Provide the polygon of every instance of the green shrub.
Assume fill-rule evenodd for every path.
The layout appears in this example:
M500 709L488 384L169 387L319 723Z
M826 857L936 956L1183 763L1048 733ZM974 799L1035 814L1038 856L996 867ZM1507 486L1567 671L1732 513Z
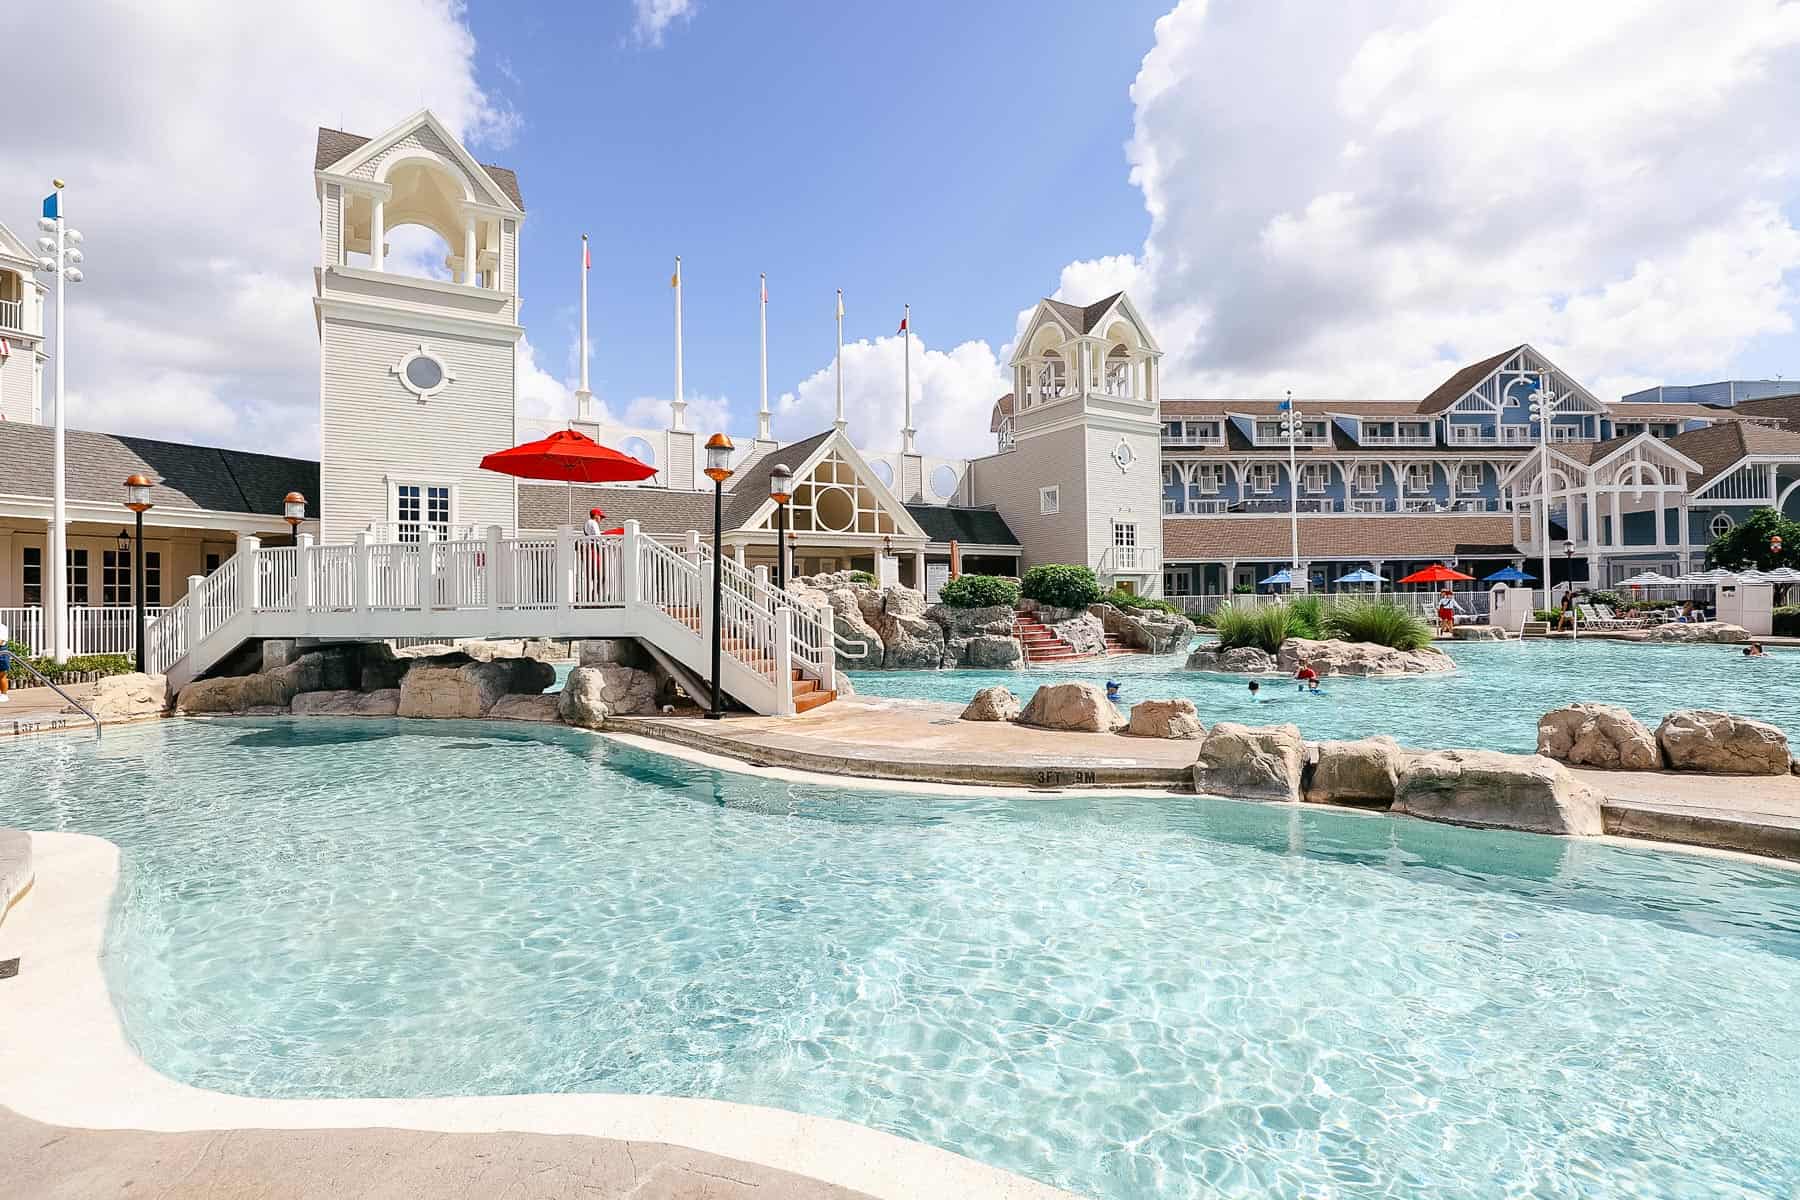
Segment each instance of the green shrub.
M1607 606L1616 609L1627 604L1627 600L1618 593L1606 590L1587 592L1586 602Z
M1060 608L1084 608L1098 601L1102 593L1097 579L1090 567L1068 564L1045 564L1028 569L1024 577L1021 590L1024 597L1048 606Z
M1232 594L1236 595L1249 594L1254 594L1254 585L1244 583L1240 583L1233 586L1231 590Z
M1286 603L1291 615L1290 624L1292 631L1289 636L1316 640L1323 635L1326 607L1321 597L1309 594L1302 594L1291 599Z
M1403 650L1416 650L1429 645L1432 639L1431 629L1425 621L1394 602L1370 599L1350 598L1338 602L1323 611L1323 631L1330 637L1347 641L1373 643Z
M1115 588L1102 597L1102 602L1126 609L1149 610L1174 614L1178 614L1182 611L1174 605L1157 598L1145 596Z
M877 582L876 578L872 573L862 570L852 570L849 574L850 582L873 586Z
M1250 645L1273 655L1287 638L1305 636L1290 605L1282 603L1251 606L1223 605L1213 613L1214 628L1218 631L1220 649L1227 650Z
M1020 597L1020 585L1018 580L1008 577L977 574L963 574L947 581L941 588L939 600L948 607L964 609L1000 606L1015 607Z
M1554 626L1560 617L1560 613L1556 610L1548 609L1535 609L1533 619L1537 621L1547 622Z
M1792 637L1800 636L1800 606L1779 606L1772 611L1772 633L1776 636Z
M15 685L23 686L37 681L22 664L27 664L52 680L59 681L64 675L118 675L135 671L135 661L131 656L120 654L107 654L75 656L56 666L48 656L34 657L28 653L27 647L17 642L7 642L6 649L13 654L15 666L6 674Z
M1188 615L1191 621L1197 628L1210 629L1215 629L1215 612L1196 612Z

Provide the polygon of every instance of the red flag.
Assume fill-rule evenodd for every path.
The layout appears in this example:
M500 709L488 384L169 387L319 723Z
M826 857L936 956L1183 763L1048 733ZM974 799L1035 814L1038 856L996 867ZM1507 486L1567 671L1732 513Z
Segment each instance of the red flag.
M583 238L584 264L584 270L591 270L591 248L585 234Z
M908 319L904 317L899 326L897 333L905 332L908 327Z

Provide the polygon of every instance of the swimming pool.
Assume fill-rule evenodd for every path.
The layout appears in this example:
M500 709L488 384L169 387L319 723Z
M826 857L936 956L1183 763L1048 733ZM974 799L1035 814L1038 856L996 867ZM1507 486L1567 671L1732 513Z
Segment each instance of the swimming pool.
M0 747L0 823L101 834L124 848L104 967L127 1034L148 1063L181 1082L255 1096L406 1096L602 1090L716 1097L844 1118L935 1144L1105 1200L1139 1197L1769 1197L1800 1189L1800 1027L1786 1017L1800 988L1800 874L1733 861L1302 808L1168 797L933 796L785 783L705 769L563 728L316 719L167 722Z
M1576 700L1622 704L1653 729L1666 713L1682 708L1715 708L1775 723L1800 746L1800 653L1777 651L1761 659L1744 659L1740 647L1655 645L1603 641L1565 642L1533 639L1522 642L1443 644L1460 669L1443 675L1368 680L1329 678L1320 697L1305 696L1279 677L1261 679L1265 703L1250 705L1245 678L1184 670L1182 656L1134 656L1074 663L1064 667L1003 671L853 672L852 679L859 694L966 703L979 688L999 683L1025 698L1041 683L1069 679L1122 682L1122 708L1137 700L1183 696L1193 699L1205 724L1224 719L1257 723L1294 722L1310 738L1348 738L1387 732L1407 746L1438 748L1467 747L1531 753L1536 747L1536 723L1541 714Z

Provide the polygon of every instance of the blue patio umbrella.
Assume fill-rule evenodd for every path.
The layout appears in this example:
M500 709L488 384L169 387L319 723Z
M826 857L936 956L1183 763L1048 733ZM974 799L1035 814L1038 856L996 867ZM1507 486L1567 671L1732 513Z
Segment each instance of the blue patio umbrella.
M1386 582L1386 578L1368 569L1359 569L1338 578L1337 583L1350 583L1357 584Z
M1524 572L1518 568L1510 565L1484 578L1483 582L1501 582L1512 583L1534 581L1536 577Z
M1282 569L1269 577L1259 581L1258 586L1291 585L1291 578L1289 569Z

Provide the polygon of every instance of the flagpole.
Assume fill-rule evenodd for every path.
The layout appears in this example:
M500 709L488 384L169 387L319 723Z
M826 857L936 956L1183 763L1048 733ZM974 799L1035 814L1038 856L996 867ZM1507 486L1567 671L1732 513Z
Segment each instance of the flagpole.
M902 453L907 454L916 453L912 411L912 399L910 385L910 344L911 340L910 317L910 305L903 305L904 362L903 375L904 416Z
M844 403L842 362L844 309L841 287L837 292L836 320L837 324L836 381L836 412L834 427L841 432L846 426Z
M770 425L770 413L768 402L767 307L766 273L760 275L759 310L760 332L760 403L758 417L758 440L767 441L772 439Z
M581 238L582 259L580 277L580 374L579 387L576 394L577 406L577 420L586 421L591 420L591 394L589 385L588 274L591 262L588 235L584 233Z
M675 392L672 407L672 429L678 431L685 430L685 403L683 387L682 310L681 291L681 256L676 256L672 285L675 295Z
M53 427L53 514L49 551L51 559L51 607L53 614L51 653L54 663L66 662L71 652L68 598L65 464L66 362L65 342L67 320L65 255L67 222L61 195L64 182L55 179L52 197L56 202L55 215L56 325L55 348L55 413Z

